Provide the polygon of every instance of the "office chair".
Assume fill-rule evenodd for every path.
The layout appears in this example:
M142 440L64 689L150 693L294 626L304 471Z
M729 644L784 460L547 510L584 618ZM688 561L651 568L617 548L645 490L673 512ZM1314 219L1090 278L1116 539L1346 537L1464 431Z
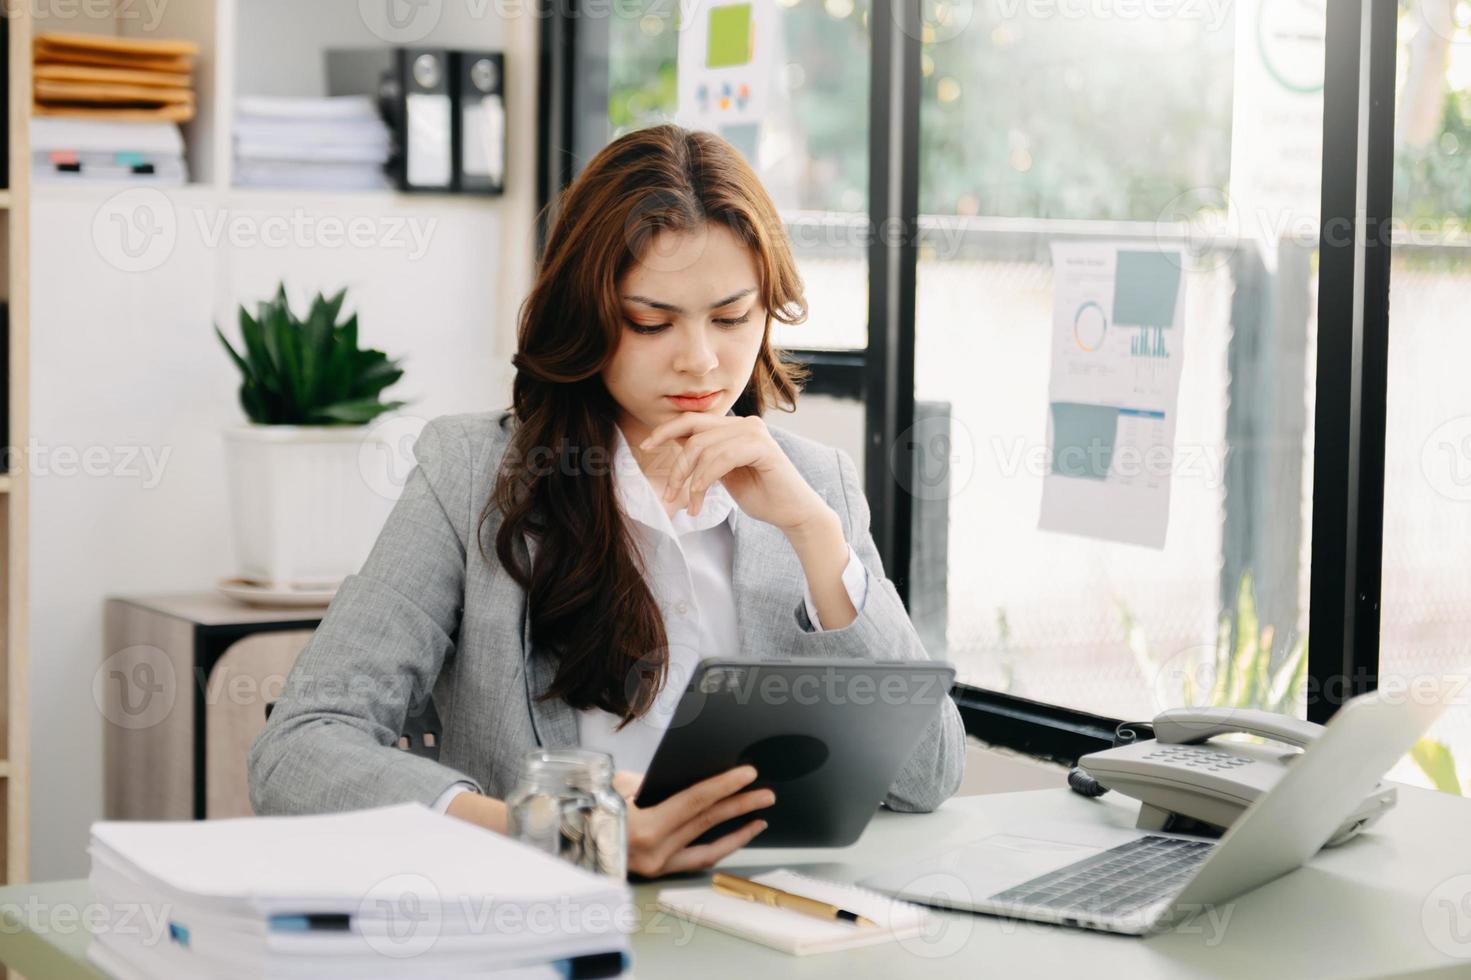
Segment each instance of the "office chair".
M397 748L438 762L442 725L431 697L426 699L418 712L411 711L407 716L397 743ZM265 713L268 720L276 702L272 701L265 704Z

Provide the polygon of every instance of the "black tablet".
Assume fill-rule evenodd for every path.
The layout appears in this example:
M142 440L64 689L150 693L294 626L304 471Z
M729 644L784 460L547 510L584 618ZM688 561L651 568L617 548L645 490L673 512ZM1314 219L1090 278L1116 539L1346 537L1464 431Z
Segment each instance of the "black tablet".
M749 847L846 846L859 837L949 695L955 671L948 663L933 661L881 661L854 659L750 660L707 659L699 663L656 750L635 802L640 807L652 806L696 782L749 762L759 774L748 789L770 787L777 797L772 806L717 825L695 842L712 841L757 817L769 823Z

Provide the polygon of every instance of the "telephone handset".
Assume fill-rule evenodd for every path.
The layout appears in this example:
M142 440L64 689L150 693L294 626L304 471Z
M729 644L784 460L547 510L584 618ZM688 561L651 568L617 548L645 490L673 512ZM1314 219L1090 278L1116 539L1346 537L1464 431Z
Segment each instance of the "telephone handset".
M1137 827L1148 830L1179 830L1189 820L1223 831L1252 803L1278 781L1296 756L1323 730L1321 725L1256 709L1221 708L1177 708L1158 715L1152 723L1154 737L1083 756L1077 766L1100 786L1142 800ZM1396 789L1381 782L1340 826L1326 846L1334 846L1351 838L1395 805ZM1230 733L1254 735L1287 746L1209 740Z

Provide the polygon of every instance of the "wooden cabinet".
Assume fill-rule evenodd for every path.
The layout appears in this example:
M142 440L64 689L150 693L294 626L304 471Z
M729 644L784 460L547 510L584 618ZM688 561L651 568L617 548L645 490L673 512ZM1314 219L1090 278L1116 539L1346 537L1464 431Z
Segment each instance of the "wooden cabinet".
M8 185L0 190L0 214L4 259L0 264L0 296L6 304L5 358L6 406L4 472L0 474L0 595L3 600L4 628L0 632L0 682L4 688L0 708L5 714L0 729L0 788L3 793L0 868L8 885L29 879L29 766L30 724L28 667L29 641L28 590L28 480L17 451L29 445L29 201L30 149L28 126L31 98L32 3L4 0L3 15L6 25L8 103L6 107Z
M104 803L106 819L198 819L250 815L245 769L248 749L265 724L265 703L278 699L293 663L319 623L324 608L252 608L221 596L206 593L109 598L105 603L103 660L94 679L94 697L104 718L106 777Z

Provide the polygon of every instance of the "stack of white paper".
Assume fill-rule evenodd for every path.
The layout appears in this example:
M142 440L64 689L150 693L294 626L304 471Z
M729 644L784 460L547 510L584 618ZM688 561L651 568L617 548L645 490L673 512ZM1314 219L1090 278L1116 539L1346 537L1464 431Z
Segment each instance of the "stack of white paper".
M96 902L115 913L96 934L88 955L100 968L118 978L217 977L320 978L617 975L627 963L628 937L637 921L626 883L590 873L496 833L411 803L339 814L188 822L100 822L92 825L90 880Z
M184 142L177 123L164 121L125 121L38 115L30 120L30 136L33 174L38 181L123 181L167 185L182 185L188 177L184 157Z
M391 135L372 100L366 96L306 97L243 96L237 100L234 133L235 185L252 186L364 189L388 188L391 184L383 168L391 153Z

